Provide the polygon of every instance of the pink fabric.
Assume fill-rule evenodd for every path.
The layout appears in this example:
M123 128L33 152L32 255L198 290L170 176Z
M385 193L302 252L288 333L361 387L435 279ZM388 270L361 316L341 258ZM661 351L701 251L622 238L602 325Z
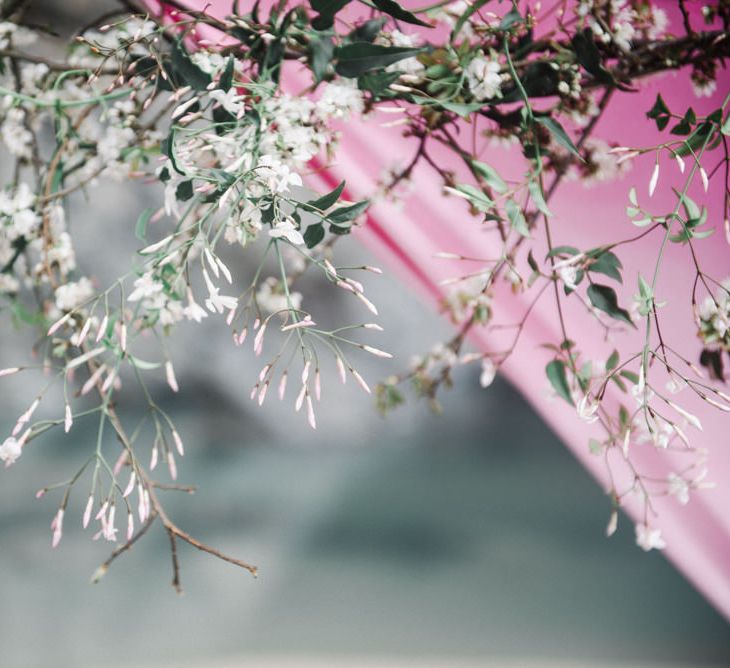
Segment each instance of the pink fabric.
M479 265L433 259L436 252L445 251L486 258L496 257L500 250L469 215L464 200L443 196L441 179L424 163L413 172L413 190L401 207L376 201L357 237L422 297L438 307L445 293L439 281L483 268ZM730 619L730 463L727 415L691 399L688 391L678 397L683 406L699 415L705 431L691 431L691 442L709 449L710 478L718 487L693 494L688 506L681 506L675 497L658 497L653 501L659 517L649 519L666 537L668 557L723 614ZM584 249L638 233L625 216L629 186L636 185L640 202L656 215L670 211L676 201L670 187L681 188L683 179L674 163L663 157L659 185L653 199L646 192L655 157L647 156L636 160L632 171L620 181L587 188L578 183L564 183L550 204L554 245L570 244ZM594 476L608 488L605 462L589 453L587 443L590 436L601 437L600 428L580 421L568 403L547 398L544 369L551 356L540 344L562 340L551 291L537 304L513 354L502 370ZM398 116L375 113L370 121L347 124L336 165L309 178L312 185L324 191L347 179L349 200L367 197L373 192L379 175L397 159L405 165L415 153L416 142L402 137L399 129L381 127ZM683 111L690 103L699 114L721 106L720 95L711 100L695 100L686 73L662 75L644 83L638 94L615 93L608 114L599 123L593 136L635 146L652 145L658 138L653 122L644 118L660 89L671 110ZM659 280L657 298L670 300L660 316L666 341L695 362L701 349L689 304L694 274L686 247L672 244L668 249ZM643 330L623 332L607 343L576 297L561 300L567 317L568 335L578 340L588 359L605 360L614 348L627 353L641 349ZM702 267L718 280L730 275L730 250L722 228L723 173L713 177L708 196L693 186L689 195L710 206L715 235L695 245ZM625 286L619 290L620 304L629 305L635 292L639 268L648 280L655 261L660 231L655 231L647 240L620 248L617 253L624 265ZM634 445L631 453L639 471L660 478L685 466L688 458L666 451L659 453L650 445ZM494 305L496 322L511 323L519 321L536 290L516 295L501 284ZM486 147L481 159L518 178L527 167L518 149L508 151ZM462 183L473 181L449 151L435 146L429 152L440 165L453 167ZM474 328L470 342L481 351L503 350L505 342ZM539 226L529 244L539 262L545 257L545 231ZM622 506L635 521L641 521L643 502L631 495ZM633 408L633 400L610 385L607 399ZM222 17L229 13L230 0L207 3L211 14ZM301 90L302 73L290 71L284 81L294 90ZM666 3L672 27L680 25L672 3ZM724 93L729 82L726 76L717 88ZM620 490L631 481L624 476ZM242 12L251 6L242 0Z

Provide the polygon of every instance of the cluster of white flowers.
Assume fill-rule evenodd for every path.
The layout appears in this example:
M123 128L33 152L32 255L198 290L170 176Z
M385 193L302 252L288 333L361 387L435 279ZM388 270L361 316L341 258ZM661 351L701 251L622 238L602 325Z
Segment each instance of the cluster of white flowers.
M587 22L597 39L605 43L614 43L622 50L629 51L631 47L631 40L636 36L635 22L638 16L627 0L581 0L576 9L579 16L587 18Z
M651 40L661 39L665 34L669 24L668 16L665 10L650 3L632 3L627 0L581 0L576 8L578 16L585 19L598 40L604 43L613 43L621 49L628 52L631 48L631 41L642 35Z
M170 527L136 455L127 459L132 447L146 438L142 428L127 436L114 416L114 395L134 370L161 368L172 391L179 387L161 335L157 360L138 359L138 337L146 330L165 335L177 323L222 315L238 346L251 334L255 355L270 355L250 393L262 405L273 383L284 400L288 382L297 384L294 406L316 428L315 407L321 396L320 352L332 352L342 384L351 376L367 393L370 388L347 357L351 349L387 359L389 353L349 337L358 330L382 330L373 321L327 330L302 308L303 296L293 287L307 267L378 315L354 269L380 273L375 267L335 267L329 235L347 234L369 203L348 201L359 187L343 184L315 198L304 189L304 177L319 156L331 160L344 121L373 109L400 116L394 123L420 135L426 115L411 114L400 104L422 84L428 93L439 88L425 81L426 66L454 81L464 79L474 101L496 103L511 80L498 41L504 34L507 46L532 25L532 16L518 17L505 32L501 17L481 9L463 24L448 50L428 49L385 68L397 79L386 96L360 89L356 78L336 77L299 96L285 93L246 49L218 51L195 32L194 17L183 16L181 25L163 27L135 16L77 36L67 70L20 54L2 56L12 67L0 67L0 139L15 168L13 184L0 191L0 290L3 300L23 305L26 290L42 302L34 316L47 321L43 366L64 384L63 418L42 423L30 420L47 390L34 399L0 447L0 461L10 467L21 455L26 444L54 422L71 430L77 398L97 391L104 418L126 447L114 466L99 445L83 526L99 522L95 538L117 541L117 509L127 508L127 540L133 537L135 516L143 523L158 516L174 540ZM168 235L140 250L134 270L103 290L76 269L76 259L63 208L67 196L105 179L144 178L155 175L164 186L164 201L140 215L134 232L143 240L154 225ZM459 336L414 360L411 377L435 405L439 383L448 383L453 368L480 363L479 384L488 388L515 345L503 352L461 354L461 346L469 326L492 324L492 283L504 280L513 291L529 290L536 281L557 280L573 291L595 258L587 251L558 261L547 274L530 261L532 276L523 278L508 245L513 235L504 233L501 260L482 261L477 272L443 282L452 286L443 306L460 330ZM575 404L580 420L608 427L609 435L592 450L605 451L624 436L624 460L632 443L680 450L676 437L691 451L683 430L689 425L700 428L698 419L651 387L644 376L628 390L629 370L612 379L638 402L632 413L622 406L617 421L602 402L607 364L582 360L577 346L564 344L551 363L559 376L548 372L552 394ZM580 0L578 30L589 26L612 58L639 39L660 39L668 24L666 11L626 0ZM559 100L551 115L571 115L583 125L599 113L594 98L581 87L581 69L575 62L555 63ZM516 232L527 239L534 210L521 213L516 194L529 190L529 206L546 212L532 172L522 183L506 182L482 163L488 181ZM156 435L145 442L151 450L150 472L164 460L174 481L183 444L170 419L145 391ZM589 137L580 147L587 160L572 174L586 182L617 178L637 151L617 157L607 143ZM707 297L696 312L705 344L730 349L730 281L720 295ZM471 199L425 152L426 132L416 158L386 174L380 195L391 197L423 156L443 177L451 193ZM696 463L659 481L661 492L687 504L691 490L703 486L704 473ZM225 253L261 250L251 282L241 285L218 254L223 240L235 246ZM11 23L0 23L0 49L14 49L30 42L35 33ZM430 10L430 17L452 27L474 3L458 0ZM375 47L418 48L419 37L394 29L375 36ZM511 145L527 138L506 123L480 128L484 137ZM659 531L642 523L636 527L637 543L646 550L665 546ZM692 80L710 90L715 64L699 63ZM67 496L52 522L52 546L61 540ZM556 144L557 160L544 166L559 173L570 161ZM297 38L287 41L287 59L293 49L306 60L306 47ZM129 466L130 480L122 492L118 475ZM668 418L654 409L661 400L673 411ZM279 38L259 32L263 49ZM649 495L638 476L631 492ZM495 227L487 205L473 208L488 213L485 227ZM340 51L335 71L344 72L345 50ZM132 511L128 497L137 490L137 515ZM112 484L103 491L98 476L108 476ZM222 25L229 30L239 19L229 16ZM187 53L188 39L198 41L193 53ZM0 369L0 377L22 369ZM394 380L390 402L397 402ZM649 189L656 187L658 165ZM35 192L24 179L36 180ZM623 497L616 491L614 509ZM389 106L377 106L387 96Z
M611 152L611 147L603 140L596 138L589 138L584 144L585 162L577 167L582 183L586 185L608 181L616 180L624 176L631 169L631 161L627 159L622 160L617 154ZM573 173L570 178L576 178Z
M4 144L10 154L18 158L28 159L31 157L33 136L32 132L26 127L27 120L25 111L18 107L11 106L4 113L0 132Z
M96 292L92 283L88 278L83 277L77 281L66 283L57 287L55 293L55 303L59 311L66 312L72 311L80 307L93 298Z
M502 75L500 74L501 66L497 58L496 54L491 54L490 58L485 58L481 54L472 59L466 69L467 83L470 90L475 99L482 101L501 97Z
M337 79L325 85L324 89L316 103L317 110L322 118L343 119L362 113L364 106L363 92L358 89L356 82L350 79Z
M454 323L462 323L468 318L474 317L478 322L486 322L490 316L491 310L492 298L489 292L483 291L491 273L486 271L479 275L469 277L459 281L451 288L445 301L445 306Z
M12 22L4 21L0 23L0 49L4 50L13 47L21 47L28 46L36 42L38 36L36 32L30 29Z
M699 334L704 343L713 346L718 346L726 350L730 350L730 278L723 281L715 296L707 295L697 308L697 318L699 329Z
M35 234L40 223L40 218L34 209L36 197L28 184L23 182L13 191L0 191L0 214L4 221L2 228L2 237L7 236L8 240L13 241L21 237L29 239Z
M142 309L149 315L154 314L158 318L161 325L166 326L172 325L183 319L185 312L181 299L172 289L167 288L163 282L150 271L148 271L135 281L133 290L127 298L127 302L139 302Z
M22 453L22 443L17 440L16 438L11 436L4 440L4 441L0 447L0 461L4 462L5 466L8 467L15 463Z

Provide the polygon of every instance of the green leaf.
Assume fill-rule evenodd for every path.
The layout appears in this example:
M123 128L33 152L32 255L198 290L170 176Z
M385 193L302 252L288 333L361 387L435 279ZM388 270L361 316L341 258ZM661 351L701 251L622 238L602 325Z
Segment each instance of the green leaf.
M171 56L172 64L175 72L184 84L190 85L193 89L201 91L206 89L211 82L210 75L204 72L193 63L183 45L181 39L178 39L173 42Z
M330 37L312 35L309 45L309 61L316 83L319 83L324 77L326 73L327 67L332 59L334 51L334 43Z
M151 370L159 368L162 366L162 362L152 362L146 361L128 354L128 358L132 365L138 369L143 370Z
M338 208L327 216L329 222L336 226L345 224L353 220L358 216L365 211L369 204L369 200L364 200L348 206Z
M504 15L499 26L501 30L507 30L515 25L523 22L523 18L515 7L511 11Z
M616 255L609 251L605 251L598 256L588 267L588 271L595 273L600 273L615 279L622 284L622 277L620 271L622 264Z
M484 179L486 183L498 193L502 194L508 190L508 186L506 183L495 169L489 165L472 159L471 164L475 171Z
M192 198L194 193L193 188L192 180L188 180L180 182L177 186L175 193L178 200L182 201L186 201Z
M335 69L342 76L354 78L370 70L378 68L384 68L406 58L417 55L423 49L408 47L390 47L362 42L356 42L338 47L335 52L338 62Z
M347 41L352 42L365 42L372 43L379 34L387 20L385 17L379 17L377 18L368 20L351 31L347 37Z
M316 199L308 201L305 206L308 206L319 211L325 211L336 203L344 189L345 185L344 179L337 187L330 192Z
M535 120L546 127L556 141L583 162L585 162L572 141L560 123L549 116L536 116Z
M546 259L551 257L555 257L561 255L576 255L580 252L578 248L570 246L564 245L555 247L546 254Z
M494 202L479 189L472 185L468 184L460 184L455 186L456 190L466 195L466 197L474 207L481 211L486 212L493 208Z
M635 327L628 312L624 309L619 307L616 293L611 287L598 284L591 284L587 290L587 295L592 305L596 308L604 312L613 318Z
M651 287L639 273L638 278L639 291L642 298L649 300L653 299L653 291Z
M312 27L318 30L327 30L333 26L335 15L348 4L351 0L310 0L310 7L319 14L312 21Z
M312 248L321 242L325 235L324 227L322 223L316 223L308 226L308 227L303 236L307 248L310 249Z
M730 136L730 114L728 114L728 115L723 123L721 127L721 133L726 136Z
M619 361L619 354L617 350L614 350L609 357L605 364L606 371L610 371L614 369L617 365Z
M511 227L521 235L525 237L529 237L529 231L526 220L520 207L512 199L508 199L505 204L505 210L510 221Z
M670 120L671 113L660 94L657 96L656 100L651 110L646 113L646 116L651 119L654 119L657 127L660 131L664 129Z
M220 78L219 83L219 88L226 92L231 88L233 81L233 77L235 60L233 56L230 56L226 64L226 66Z
M434 27L432 25L423 21L409 11L404 8L394 0L372 0L374 5L383 12L399 20L424 27L430 28Z
M593 30L586 28L581 32L577 32L573 37L571 41L574 50L578 61L584 68L588 72L597 79L604 82L609 82L613 81L613 77L603 65L601 55L596 45Z
M544 199L540 185L537 181L530 180L528 184L528 190L533 200L539 211L547 217L551 217L553 216L552 212L548 209L547 204Z
M570 390L567 379L565 364L560 360L552 360L546 367L546 374L550 382L556 393L571 405L575 405L571 396Z
M390 84L396 82L402 73L396 71L392 72L384 71L373 71L365 73L358 78L358 89L371 92L375 96L380 96L389 88Z
M639 376L635 373L627 370L623 370L619 372L619 374L634 384L639 384Z
M171 164L175 171L184 176L185 176L185 172L181 171L176 161L174 152L175 132L175 128L171 126L168 136L161 142L160 147L161 153L170 159Z
M707 142L709 147L708 135L713 131L715 126L711 123L706 122L697 126L692 133L674 152L681 156L686 156L694 154Z
M154 212L154 208L146 208L140 215L137 221L135 228L135 235L140 241L145 241L146 235L146 231L147 225L150 219Z

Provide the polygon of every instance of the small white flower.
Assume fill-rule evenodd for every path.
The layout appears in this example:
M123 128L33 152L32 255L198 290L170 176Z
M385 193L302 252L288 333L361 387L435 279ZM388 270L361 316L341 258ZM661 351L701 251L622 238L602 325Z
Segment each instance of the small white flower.
M466 72L468 85L474 97L478 100L485 100L497 97L501 97L501 89L500 63L495 59L488 59L478 56L471 61L467 67Z
M209 292L209 296L204 303L210 312L216 312L221 314L226 310L236 309L238 302L237 298L230 296L220 295L218 287L214 286L207 272L203 270L204 279Z
M651 529L647 524L637 524L635 528L636 538L636 543L642 550L647 551L654 549L658 549L660 550L666 547L666 543L662 537L660 529Z
M597 412L599 407L599 402L595 401L591 402L589 395L584 395L578 403L577 408L578 416L587 423L592 423L598 420Z
M659 175L659 163L657 162L653 170L650 180L648 188L649 196L653 196L655 190L658 183Z
M141 277L136 280L134 284L135 288L132 293L128 296L127 300L132 302L153 297L161 292L165 287L153 277L151 272L147 272Z
M237 116L243 109L243 96L239 95L234 87L231 87L227 92L217 89L213 90L209 94L210 97L215 100L229 113L234 116Z
M670 495L676 496L680 504L685 505L689 502L690 494L690 487L688 482L680 476L674 473L670 473L668 476L668 490Z
M282 193L288 191L291 186L302 186L303 182L300 175L295 172L292 172L290 168L271 155L265 155L261 157L257 169L258 173L266 180L268 185L271 190L277 193Z
M209 315L194 299L191 291L189 289L188 294L188 305L183 310L184 316L189 320L193 320L199 323Z
M558 274L565 286L574 291L577 287L576 283L578 271L575 266L568 265L562 267L558 270Z
M269 232L269 236L273 238L284 238L291 243L295 245L304 245L304 239L301 233L297 229L294 223L289 218L276 223Z
M6 468L15 463L22 453L22 445L15 437L8 437L0 447L0 458L5 464Z
M480 384L482 388L487 388L492 384L496 376L497 368L493 361L489 358L484 358L482 361L480 379Z

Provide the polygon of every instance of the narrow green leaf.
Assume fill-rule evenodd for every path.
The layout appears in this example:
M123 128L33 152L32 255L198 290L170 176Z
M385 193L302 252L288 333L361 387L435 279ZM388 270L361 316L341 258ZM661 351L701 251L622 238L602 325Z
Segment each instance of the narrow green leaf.
M546 367L546 374L550 382L556 393L571 405L575 405L571 396L569 385L567 379L565 364L560 360L552 360Z
M536 116L535 120L547 128L556 141L584 163L584 161L578 150L560 123L549 116Z
M541 187L537 181L530 180L528 184L528 190L533 200L539 211L547 217L552 217L553 213L549 210L542 193Z
M190 85L196 90L205 90L211 82L211 76L203 71L194 64L189 55L185 49L181 39L176 39L172 44L171 60L175 73L184 83Z
M526 220L520 207L512 199L508 199L505 204L505 210L510 221L511 227L521 235L525 237L529 237L529 231Z
M338 60L335 70L342 76L354 78L370 70L378 68L384 68L406 58L417 55L423 49L408 47L391 47L363 42L356 42L338 47L334 53Z
M227 92L231 88L233 80L234 66L235 62L235 58L231 55L227 61L225 69L222 74L219 81L219 86L222 90Z
M327 30L333 26L335 15L348 4L351 0L310 0L310 7L319 14L312 21L312 27L316 30Z
M354 204L336 209L326 217L329 222L336 226L351 222L353 220L358 216L365 211L369 204L369 200L364 200Z
M399 3L394 0L372 0L374 5L380 10L396 19L412 24L422 26L422 27L433 28L431 24L423 21L416 16L411 12L403 8Z
M316 84L324 78L329 64L332 59L334 51L334 44L331 38L323 36L322 37L314 35L310 40L309 45L309 61Z
M147 225L150 219L154 212L154 208L147 208L139 215L135 228L135 235L140 241L145 241L146 237L146 233Z
M468 184L459 184L455 186L456 190L464 194L469 201L479 210L485 212L489 211L494 206L494 202L479 189L472 185Z
M471 163L473 167L484 179L489 186L494 189L497 193L502 194L508 190L508 186L499 174L494 168L487 164L479 161L473 160Z
M337 187L330 192L316 199L308 201L305 205L320 211L325 211L335 204L341 195L345 186L345 181L343 180Z
M626 323L635 328L635 326L631 319L630 314L624 309L619 307L616 293L611 287L598 284L591 284L587 290L587 295L592 305L596 308L604 312L611 317L615 319Z

